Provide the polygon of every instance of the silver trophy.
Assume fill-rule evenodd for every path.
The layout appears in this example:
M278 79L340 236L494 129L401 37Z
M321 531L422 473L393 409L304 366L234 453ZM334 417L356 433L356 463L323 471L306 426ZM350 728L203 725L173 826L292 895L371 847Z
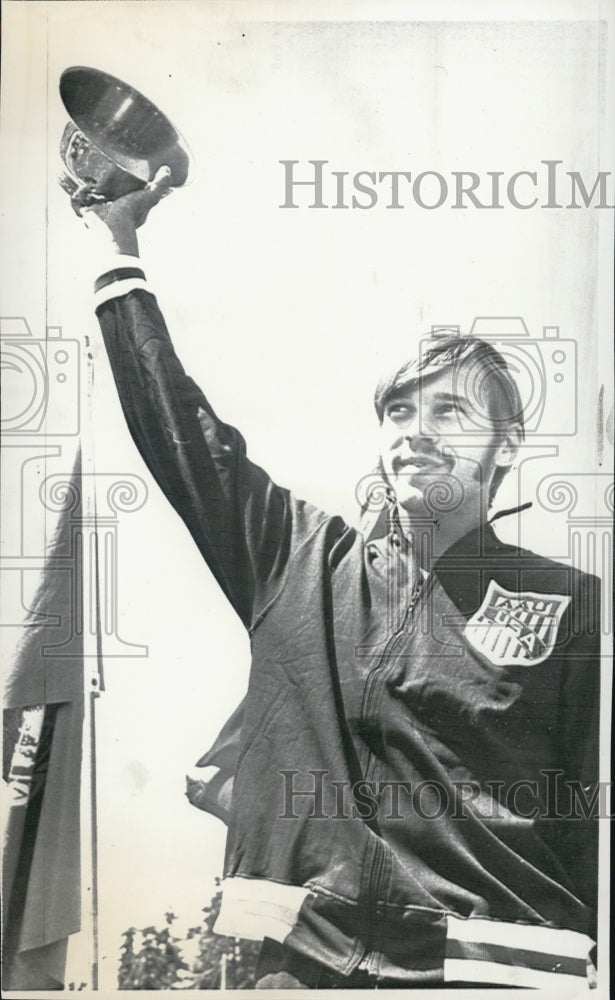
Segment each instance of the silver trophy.
M109 74L93 68L75 66L63 71L60 81L60 96L71 119L65 127L60 144L60 152L65 168L58 181L69 195L77 213L92 205L114 200L130 192L143 188L163 165L170 167L172 187L180 186L187 180L190 162L190 156L184 140L166 116L136 89Z

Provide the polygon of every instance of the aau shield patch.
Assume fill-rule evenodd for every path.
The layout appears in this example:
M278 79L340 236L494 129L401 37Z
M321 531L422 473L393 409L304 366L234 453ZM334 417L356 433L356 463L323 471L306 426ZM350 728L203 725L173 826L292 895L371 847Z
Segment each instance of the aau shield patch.
M570 602L570 596L524 592L509 592L491 579L482 604L466 625L465 636L473 647L495 665L534 665L545 661L553 650L561 617Z

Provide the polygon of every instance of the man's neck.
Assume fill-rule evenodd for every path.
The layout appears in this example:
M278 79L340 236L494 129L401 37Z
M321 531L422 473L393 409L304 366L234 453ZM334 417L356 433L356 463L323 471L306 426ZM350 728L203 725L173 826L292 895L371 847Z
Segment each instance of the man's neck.
M434 532L434 543L433 558L437 559L454 544L472 531L477 529L487 521L486 512L484 517L479 516L471 518L465 517L455 518L454 514L446 516L441 520L436 522Z
M411 538L421 561L432 563L422 567L430 572L435 561L454 544L472 531L477 529L487 522L487 507L483 509L456 511L427 515L422 515L401 510L400 517L406 535Z

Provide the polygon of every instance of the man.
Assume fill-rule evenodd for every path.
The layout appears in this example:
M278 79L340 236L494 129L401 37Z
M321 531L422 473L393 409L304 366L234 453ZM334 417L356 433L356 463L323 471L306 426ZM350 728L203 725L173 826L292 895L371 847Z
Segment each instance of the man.
M219 933L265 939L257 980L258 987L502 985L558 987L583 984L595 930L595 820L578 807L597 780L598 636L595 579L499 541L488 521L489 506L523 439L523 416L517 388L501 356L488 344L471 338L441 338L419 361L405 366L379 385L375 402L382 429L381 469L386 515L369 537L292 496L247 459L241 434L217 418L200 389L183 372L139 262L136 230L169 187L164 168L147 188L86 213L86 223L110 241L115 254L96 283L97 312L128 426L148 466L182 519L251 636L253 663L242 717L228 834Z

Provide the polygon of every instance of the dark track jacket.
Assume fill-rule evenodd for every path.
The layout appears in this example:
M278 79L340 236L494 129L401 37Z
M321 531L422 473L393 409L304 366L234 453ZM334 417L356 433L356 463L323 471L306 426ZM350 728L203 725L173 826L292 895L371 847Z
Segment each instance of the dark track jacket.
M488 524L457 542L437 563L417 594L407 540L392 520L389 534L370 542L342 520L293 497L248 460L242 435L219 419L177 359L162 316L134 261L99 280L97 312L129 430L156 480L189 529L206 562L248 630L253 651L226 849L223 903L217 931L235 936L273 939L345 976L360 968L403 986L463 981L532 986L583 985L594 929L596 854L597 715L599 691L598 581L570 568L502 543Z

